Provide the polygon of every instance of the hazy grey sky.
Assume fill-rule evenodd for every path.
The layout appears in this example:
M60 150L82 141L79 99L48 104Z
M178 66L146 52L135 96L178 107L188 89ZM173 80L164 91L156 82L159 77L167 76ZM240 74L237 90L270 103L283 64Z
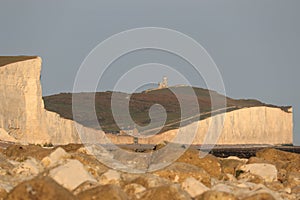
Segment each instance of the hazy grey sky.
M72 91L73 84L76 73L80 65L89 52L99 43L113 34L129 29L148 26L163 27L177 30L190 36L200 43L210 54L218 66L223 78L227 95L236 98L255 98L267 103L279 105L292 105L294 109L294 127L295 143L300 145L300 126L298 122L300 118L299 68L300 50L300 0L231 0L183 1L175 0L155 1L136 1L80 1L72 0L68 1L56 0L51 1L15 0L2 0L0 4L0 55L37 55L43 58L42 80L43 94L47 95L61 92ZM139 63L153 59L157 62L180 63L171 59L167 55L163 58L154 51L145 56L135 56L123 62L130 65L139 59ZM146 76L153 76L153 81L159 81L160 75L153 73ZM175 80L170 80L174 84L179 83Z

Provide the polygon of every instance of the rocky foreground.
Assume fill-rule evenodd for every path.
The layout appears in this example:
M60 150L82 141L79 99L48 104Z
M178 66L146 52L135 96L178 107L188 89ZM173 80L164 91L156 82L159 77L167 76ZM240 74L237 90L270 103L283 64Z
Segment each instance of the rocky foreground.
M199 151L190 148L175 162L168 167L152 173L140 174L130 174L110 169L101 163L91 155L88 155L83 147L79 145L69 145L52 148L45 148L35 145L12 145L0 151L0 199L50 199L77 199L81 200L100 199L111 200L109 199L122 200L130 199L135 200L144 199L148 200L153 199L188 200L212 199L251 200L262 199L266 200L277 199L300 199L300 154L291 153L273 149L264 149L257 152L255 157L248 159L241 159L237 157L220 158L210 155L199 159Z

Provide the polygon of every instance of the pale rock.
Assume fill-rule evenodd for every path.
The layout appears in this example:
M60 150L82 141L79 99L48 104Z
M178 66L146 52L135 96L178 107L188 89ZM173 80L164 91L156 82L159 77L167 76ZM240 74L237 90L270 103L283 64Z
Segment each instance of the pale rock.
M110 170L112 169L109 170L103 174L101 176L99 180L99 183L102 185L113 184L118 185L120 184L120 180L121 178L120 173L114 170Z
M246 172L250 172L252 174L257 175L261 177L267 182L271 182L277 180L277 170L275 166L271 164L261 163L256 163L252 164L247 164L239 167L239 169Z
M53 179L66 188L70 190L72 190L79 186L81 184L86 181L91 181L96 182L96 180L87 172L82 164L77 160L67 160L65 164L59 166L51 170L50 171L50 175Z
M15 174L27 176L36 175L40 173L43 169L43 168L40 164L40 163L35 160L37 159L31 158L30 158L26 160L25 161L20 163L17 167L12 170Z
M50 155L43 158L41 162L45 167L52 167L61 163L66 159L70 158L72 156L66 152L63 148L59 147L54 151L50 154Z
M292 189L288 187L284 188L280 191L287 193L291 193L292 191Z
M7 175L8 173L8 171L4 169L3 170L0 166L0 176Z
M240 158L236 156L230 156L226 158L223 159L235 160L242 161L240 162L247 163L248 161L248 159L244 158Z
M205 185L198 181L194 178L191 177L186 179L185 180L181 185L182 189L183 189L193 198L199 195L208 190L209 190L209 188L205 186Z
M174 182L179 182L179 176L177 175L175 175L174 180Z

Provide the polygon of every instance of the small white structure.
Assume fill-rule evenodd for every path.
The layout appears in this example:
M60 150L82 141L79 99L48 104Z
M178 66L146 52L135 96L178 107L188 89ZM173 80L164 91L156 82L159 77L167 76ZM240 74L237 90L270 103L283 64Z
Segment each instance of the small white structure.
M165 76L164 75L162 82L161 81L158 85L158 89L167 88L168 86L168 78Z

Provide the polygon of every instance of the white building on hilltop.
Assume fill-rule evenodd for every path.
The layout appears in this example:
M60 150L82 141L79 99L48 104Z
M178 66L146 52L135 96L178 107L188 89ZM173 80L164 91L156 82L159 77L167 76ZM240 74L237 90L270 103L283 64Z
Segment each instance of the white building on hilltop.
M168 78L165 76L164 75L162 82L161 81L158 85L158 89L167 88L168 86Z

